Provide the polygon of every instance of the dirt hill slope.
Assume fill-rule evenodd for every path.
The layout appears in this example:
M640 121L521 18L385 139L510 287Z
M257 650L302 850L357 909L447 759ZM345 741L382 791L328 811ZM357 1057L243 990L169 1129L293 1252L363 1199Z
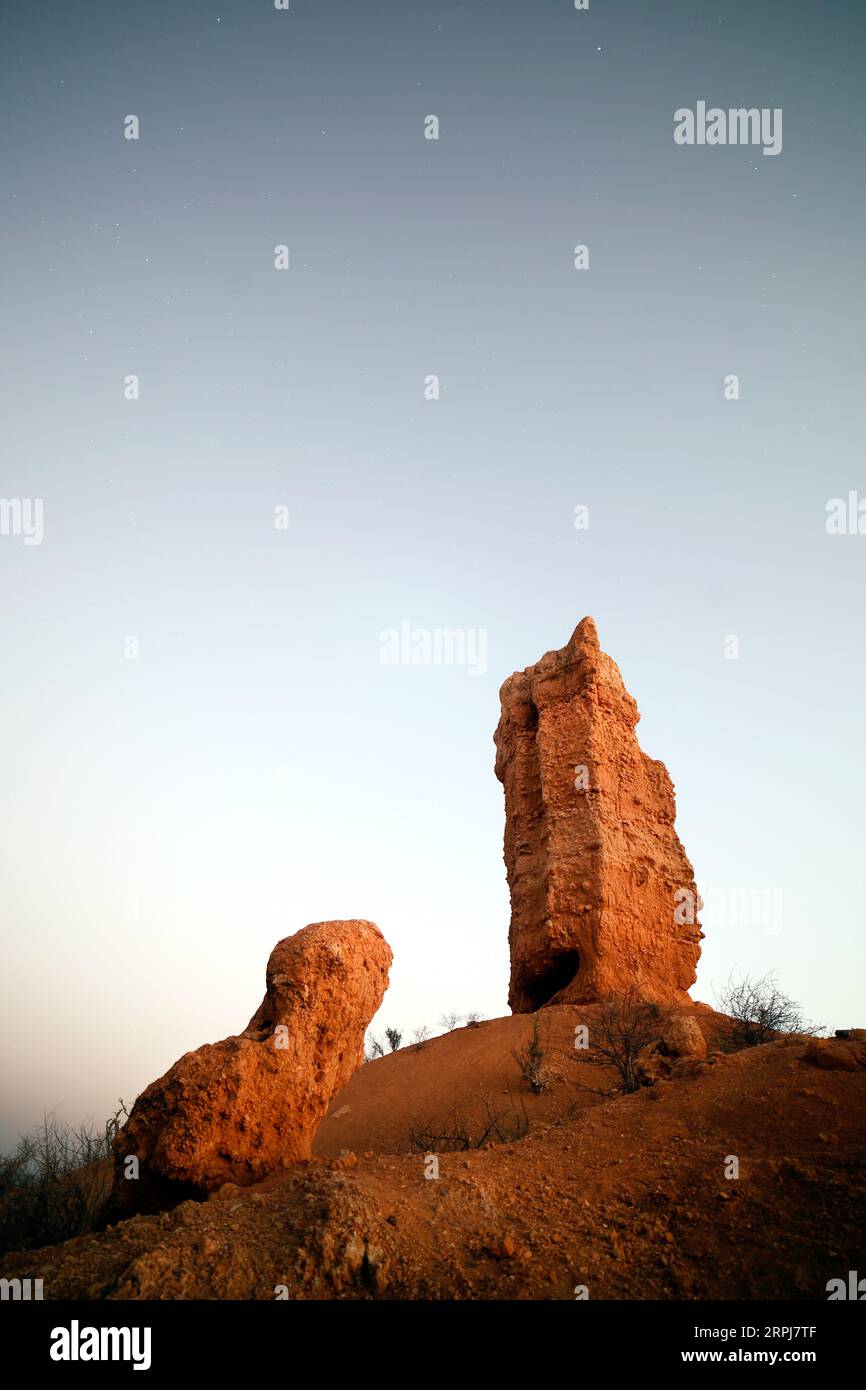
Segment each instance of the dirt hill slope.
M596 1087L604 1077L598 1069L564 1054L552 1091L535 1097L507 1063L518 1027L529 1036L530 1018L494 1020L368 1064L349 1082L320 1131L319 1153L353 1149L343 1160L322 1156L248 1190L227 1185L205 1203L186 1202L160 1216L138 1217L59 1247L6 1257L2 1274L44 1278L46 1298L273 1298L279 1285L290 1298L572 1298L582 1285L590 1298L824 1298L827 1280L866 1267L866 1074L851 1050L853 1070L822 1070L809 1060L807 1042L797 1037L717 1058L689 1077L602 1102L577 1088L579 1078ZM439 1122L470 1110L480 1088L502 1100L505 1080L525 1103L531 1132L513 1143L438 1155L439 1178L425 1179L425 1154L407 1151L413 1113ZM563 1008L550 1023L555 1037L566 1046L573 1035L573 1011ZM696 1013L706 1033L722 1023L708 1011ZM739 1161L739 1178L724 1177L732 1155Z
M474 1145L495 1113L501 1131L510 1135L527 1123L531 1126L558 1118L571 1107L582 1109L593 1102L593 1095L574 1086L579 1067L574 1047L575 1022L594 1015L593 1007L558 1006L539 1014L539 1037L547 1053L548 1088L538 1096L531 1093L512 1054L527 1047L533 1035L533 1017L520 1014L472 1024L387 1055L360 1068L333 1101L314 1141L314 1154L337 1158L344 1149L399 1154L418 1150L417 1140L427 1132L442 1135L463 1124ZM612 1075L599 1075L592 1085L613 1085Z

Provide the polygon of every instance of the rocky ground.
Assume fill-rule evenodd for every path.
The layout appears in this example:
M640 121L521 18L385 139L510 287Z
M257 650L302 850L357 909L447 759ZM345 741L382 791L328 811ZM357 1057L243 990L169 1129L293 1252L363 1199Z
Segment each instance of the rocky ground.
M523 1014L469 1026L363 1066L334 1100L317 1136L313 1158L249 1188L226 1184L203 1202L186 1201L161 1215L137 1216L64 1245L5 1257L1 1275L43 1278L46 1299L312 1299L345 1298L574 1299L580 1289L592 1299L824 1299L827 1280L866 1266L866 1052L861 1041L814 1043L799 1035L738 1052L725 1052L727 1022L701 1005L691 1011L709 1044L708 1055L632 1096L600 1096L616 1079L573 1048L574 1025L593 1011L564 1004L541 1012L548 1073L546 1089L533 1095L511 1054L530 1038L534 1020ZM430 1177L429 1144L475 1144L492 1123L485 1146L437 1153L439 1177ZM726 1178L733 1157L739 1162L739 1178Z

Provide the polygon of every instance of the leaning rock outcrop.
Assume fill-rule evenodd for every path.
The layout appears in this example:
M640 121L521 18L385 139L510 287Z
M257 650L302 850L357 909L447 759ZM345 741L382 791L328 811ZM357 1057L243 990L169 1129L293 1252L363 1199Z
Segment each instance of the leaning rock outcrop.
M674 829L675 804L672 784L664 765L641 752L634 730L640 715L614 661L600 650L595 624L588 616L579 624L565 649L549 652L536 664L510 677L500 689L501 716L496 733L496 773L505 790L505 854L512 909L510 932L511 972L509 1002L513 1012L531 1012L549 1002L591 1002L633 989L644 998L667 1004L688 1004L700 952L699 899L692 867Z
M138 1097L125 1128L115 1139L115 1204L120 1214L160 1209L186 1197L203 1196L228 1182L244 1187L310 1156L313 1137L330 1101L362 1062L364 1033L387 988L392 953L378 928L368 921L318 922L279 942L268 958L264 1001L241 1034L187 1053ZM138 1179L128 1159L138 1158Z

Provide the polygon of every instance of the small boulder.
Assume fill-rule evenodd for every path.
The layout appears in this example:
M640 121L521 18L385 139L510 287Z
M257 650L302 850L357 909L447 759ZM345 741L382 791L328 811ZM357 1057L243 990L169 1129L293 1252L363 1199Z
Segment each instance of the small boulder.
M668 1054L675 1057L705 1058L707 1051L707 1044L699 1025L693 1017L679 1014L671 1017L664 1027L661 1040Z
M659 1081L674 1076L682 1080L697 1075L701 1068L681 1066L682 1062L699 1063L706 1059L707 1045L699 1026L693 1017L686 1015L673 1015L665 1022L660 1038L646 1045L640 1052L636 1060L636 1069L641 1085L650 1087Z

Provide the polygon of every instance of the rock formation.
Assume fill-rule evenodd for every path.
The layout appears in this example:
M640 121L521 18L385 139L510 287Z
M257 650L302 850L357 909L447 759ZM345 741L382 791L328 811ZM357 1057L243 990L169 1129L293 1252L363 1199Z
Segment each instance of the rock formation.
M688 1004L700 950L699 900L692 867L674 830L675 806L672 784L664 765L641 752L634 730L640 716L613 660L600 650L595 624L588 616L579 624L567 646L506 680L500 691L501 716L496 733L496 773L505 790L505 856L512 908L510 931L511 975L509 1002L513 1012L531 1012L549 1002L591 1002L633 989L644 998L666 1004Z
M834 1038L809 1038L804 1055L804 1061L825 1070L856 1071L866 1069L866 1030L858 1029L838 1030Z
M264 1001L241 1034L187 1053L138 1097L125 1128L115 1139L115 1205L121 1215L137 1210L157 1210L186 1197L202 1196L229 1182L244 1187L310 1156L313 1137L330 1101L363 1060L363 1036L386 991L392 954L379 929L368 921L317 922L280 941L269 956ZM139 1178L129 1176L131 1155L138 1159Z
M707 1044L697 1020L693 1016L675 1014L664 1022L660 1037L643 1048L636 1059L636 1072L641 1084L650 1086L661 1080L684 1077L695 1074L703 1064L708 1052Z

